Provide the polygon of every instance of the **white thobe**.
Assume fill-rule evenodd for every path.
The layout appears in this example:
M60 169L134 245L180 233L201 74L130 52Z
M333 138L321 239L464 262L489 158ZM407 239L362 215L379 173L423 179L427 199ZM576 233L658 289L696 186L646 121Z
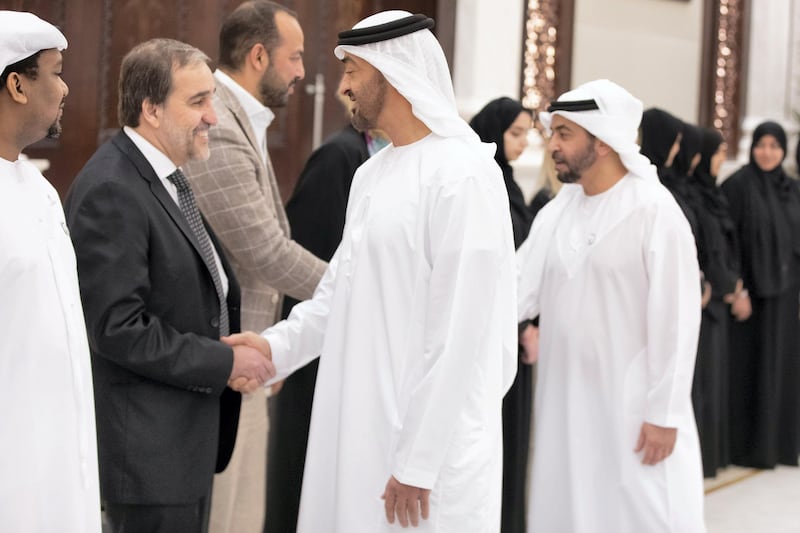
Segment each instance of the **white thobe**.
M2 433L0 440L0 527L3 531L89 533L100 532L100 505L93 393L89 350L79 292L75 258L58 194L33 165L26 161L9 162L0 158L0 340L0 426Z
M579 185L566 185L553 201L541 211L529 237L518 252L520 319L540 316L540 351L535 406L535 441L528 522L529 530L538 533L661 533L694 533L704 531L702 472L697 433L690 396L701 311L699 277L695 246L688 223L668 191L657 183L628 175L605 193L587 197ZM634 453L642 423L679 429L673 454L655 466L641 465L642 453Z
M381 496L391 475L408 485L431 489L431 517L417 530L422 532L485 533L499 530L502 464L501 403L516 371L515 259L507 197L500 172L485 145L432 135L403 147L388 146L359 168L353 182L342 241L313 298L296 306L287 320L266 331L280 379L321 352L314 399L298 527L299 532L377 533L401 529L398 523L388 525Z

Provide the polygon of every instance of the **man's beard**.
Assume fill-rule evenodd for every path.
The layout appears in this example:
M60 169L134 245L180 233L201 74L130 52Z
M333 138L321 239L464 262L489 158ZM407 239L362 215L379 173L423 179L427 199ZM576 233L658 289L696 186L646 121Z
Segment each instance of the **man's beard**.
M553 158L556 163L563 163L567 165L567 170L559 172L557 172L557 177L560 182L568 184L575 183L580 180L584 171L588 168L593 165L597 157L594 147L594 143L591 139L586 148L581 152L576 155L573 161L569 161L560 156L559 152L553 153Z
M46 138L55 139L59 138L62 131L62 126L60 120L61 119L57 119L48 129L46 136Z
M351 116L351 124L359 131L366 131L377 127L376 121L384 106L386 94L386 79L381 75L376 73L372 79L365 85L356 101L357 105Z
M287 87L278 76L273 68L269 67L260 81L258 91L259 89L260 100L262 104L268 107L283 107L287 105L289 98L289 88L296 84L299 78L294 78Z

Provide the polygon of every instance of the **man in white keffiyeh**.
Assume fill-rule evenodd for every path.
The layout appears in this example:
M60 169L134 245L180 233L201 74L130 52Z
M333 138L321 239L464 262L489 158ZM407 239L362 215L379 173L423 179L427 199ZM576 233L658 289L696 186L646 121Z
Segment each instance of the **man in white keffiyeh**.
M297 305L287 320L264 332L281 378L321 352L311 425L298 528L300 532L372 533L397 530L409 524L427 532L482 533L499 531L502 456L501 401L516 372L516 344L514 250L507 197L501 173L493 158L494 146L483 144L456 111L451 80L441 48L430 31L433 21L422 15L393 10L369 17L341 35L335 52L346 68L339 90L353 102L353 121L361 128L381 128L393 142L362 165L353 179L342 242L312 300Z
M690 396L700 319L700 292L696 252L690 227L670 193L658 182L655 170L641 154L635 141L642 110L641 102L609 80L596 80L562 95L541 118L552 134L549 144L559 179L567 184L536 218L530 235L518 252L519 320L540 317L540 354L534 418L536 440L529 500L529 526L532 531L698 533L704 531L702 479L698 440Z

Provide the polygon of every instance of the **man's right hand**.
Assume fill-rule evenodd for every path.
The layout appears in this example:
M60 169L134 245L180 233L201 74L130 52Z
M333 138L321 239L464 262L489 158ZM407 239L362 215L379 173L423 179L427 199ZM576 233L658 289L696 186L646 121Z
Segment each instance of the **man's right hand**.
M271 359L271 352L268 342L257 334L250 332L246 332L221 339L233 348L234 356L234 364L228 384L232 389L245 393L252 392L277 374Z

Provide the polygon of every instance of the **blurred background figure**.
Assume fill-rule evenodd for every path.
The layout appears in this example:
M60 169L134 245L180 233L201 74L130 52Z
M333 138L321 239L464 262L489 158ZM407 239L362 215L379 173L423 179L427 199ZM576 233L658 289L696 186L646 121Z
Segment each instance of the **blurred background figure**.
M800 352L798 342L798 295L800 288L800 196L797 182L789 177L782 167L787 147L786 133L777 122L764 122L754 129L749 162L724 182L721 186L729 201L740 244L743 285L749 291L753 315L746 321L732 323L730 375L731 462L737 465L772 469L778 464L797 465L800 446L798 413Z
M727 199L717 186L716 182L722 162L726 159L726 145L720 133L712 129L698 129L701 141L700 160L690 184L694 194L701 238L697 239L699 264L711 294L703 310L692 395L699 432L705 478L715 477L718 469L729 464L728 428L729 332L729 324L732 313L738 321L748 319L750 312L750 301L742 283L736 232Z

